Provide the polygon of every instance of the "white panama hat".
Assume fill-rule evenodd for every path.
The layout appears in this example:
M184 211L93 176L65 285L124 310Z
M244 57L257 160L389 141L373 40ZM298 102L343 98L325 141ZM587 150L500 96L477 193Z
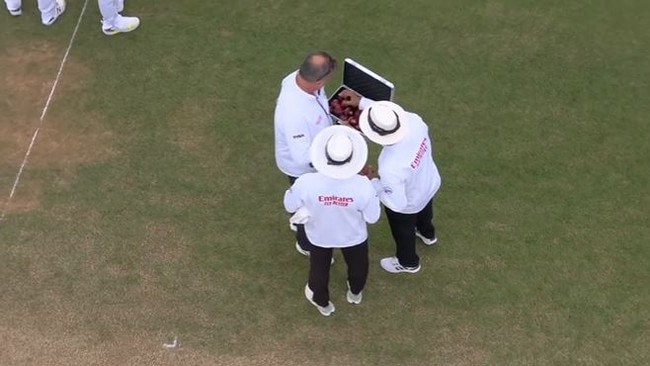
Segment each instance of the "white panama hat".
M335 125L324 129L316 135L310 147L310 156L311 162L315 169L326 176L336 179L346 179L351 177L360 172L366 163L368 154L367 144L361 134L357 131L347 126Z
M407 113L398 105L392 102L386 101L379 101L373 103L362 111L359 120L359 126L364 135L372 141L381 145L391 145L402 139L408 131Z

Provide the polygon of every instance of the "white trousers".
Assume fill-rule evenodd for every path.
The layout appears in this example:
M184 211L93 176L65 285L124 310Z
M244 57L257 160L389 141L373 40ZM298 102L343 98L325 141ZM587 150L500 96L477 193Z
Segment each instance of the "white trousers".
M119 15L118 12L122 10L124 6L124 0L98 0L99 9L101 14L104 26L114 26L115 21Z
M105 25L112 27L119 14L117 13L122 10L124 6L124 0L98 0L99 9L102 16L102 19ZM42 21L46 22L55 15L56 0L38 0L38 7L40 11ZM5 0L7 8L12 10L22 8L22 0Z
M38 0L38 7L41 14L41 18L42 22L48 22L51 18L55 16L55 8L56 4L55 0ZM5 0L6 5L8 9L14 10L22 7L22 0Z

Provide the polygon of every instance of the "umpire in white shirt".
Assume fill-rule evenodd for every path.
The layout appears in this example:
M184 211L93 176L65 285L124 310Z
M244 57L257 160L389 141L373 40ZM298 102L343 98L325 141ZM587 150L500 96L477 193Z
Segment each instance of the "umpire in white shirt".
M315 172L309 156L309 149L313 139L320 131L332 125L327 98L324 87L331 77L336 68L337 61L326 52L321 51L308 54L298 69L287 76L282 80L280 93L277 99L274 118L275 142L275 156L276 164L280 171L288 177L289 183L293 184L296 179L306 173ZM302 225L296 225L296 249L305 256L309 256L310 247Z
M433 159L431 142L426 124L418 114L406 112L397 104L386 101L380 101L372 104L361 112L359 127L368 139L383 146L378 159L377 169L378 177L371 173L371 181L385 207L385 211L396 246L395 256L382 259L380 263L383 269L392 273L414 273L419 271L421 267L415 244L416 235L427 245L435 244L437 239L433 222L433 198L441 185L441 178Z
M376 223L380 216L380 202L376 192L368 178L358 174L365 165L367 158L367 145L360 133L347 126L332 126L320 132L315 138L308 153L317 172L302 174L285 193L284 202L286 210L302 216L307 239L311 245L309 279L304 291L307 299L326 317L336 310L330 299L328 287L331 260L334 248L340 248L347 265L348 290L346 296L348 303L359 304L362 299L362 292L368 276L368 240L367 223Z

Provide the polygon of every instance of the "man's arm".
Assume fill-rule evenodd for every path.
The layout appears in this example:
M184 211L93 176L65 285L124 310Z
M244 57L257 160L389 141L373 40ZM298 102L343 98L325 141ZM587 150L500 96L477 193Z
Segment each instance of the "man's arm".
M376 101L373 100L365 97L361 97L359 101L358 108L361 110L363 110L370 106L370 105Z
M284 137L287 142L292 159L294 163L306 169L312 168L310 163L309 150L312 138L306 123L300 115L294 112L279 112L276 118L281 119L284 129L283 128Z
M380 201L374 187L371 185L368 189L367 196L368 194L368 199L366 205L363 210L362 213L364 219L367 223L372 224L376 223L379 219L381 210L380 205Z
M298 210L303 204L300 191L301 191L301 181L299 177L289 189L285 191L284 199L283 201L286 212L292 213Z
M407 203L406 191L404 181L395 175L385 173L379 178L373 178L371 182L381 201L387 207L396 212L401 212L406 208L408 201Z

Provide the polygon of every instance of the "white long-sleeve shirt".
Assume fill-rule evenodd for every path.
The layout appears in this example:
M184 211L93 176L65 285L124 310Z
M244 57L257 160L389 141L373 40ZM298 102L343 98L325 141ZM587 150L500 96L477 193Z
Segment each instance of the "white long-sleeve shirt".
M325 248L339 248L348 247L360 244L368 238L367 223L371 224L377 222L380 216L380 202L376 192L369 180L364 176L358 175L342 180L332 179L318 172L304 174L297 179L292 187L285 192L284 201L285 209L289 212L293 212L304 206L310 214L309 220L305 224L305 232L310 242L317 246Z
M294 71L283 79L276 105L274 118L275 140L275 161L280 171L289 176L296 177L316 170L310 165L309 150L310 144L318 132L332 124L327 97L323 87L315 95L307 93L297 85L296 78L298 71Z
M407 135L400 141L392 145L384 146L378 158L378 171L379 178L373 178L372 183L376 190L382 203L393 211L408 214L419 213L433 197L441 185L441 178L433 159L431 143L428 132L428 127L418 114L407 112L409 130Z

